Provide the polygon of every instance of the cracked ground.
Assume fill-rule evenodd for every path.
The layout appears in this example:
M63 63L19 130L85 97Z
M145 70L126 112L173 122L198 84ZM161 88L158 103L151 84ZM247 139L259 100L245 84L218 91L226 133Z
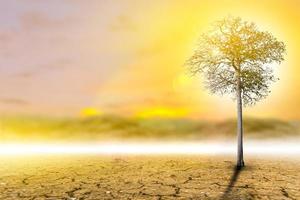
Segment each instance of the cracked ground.
M210 156L145 156L102 156L98 155L90 156L77 156L73 155L67 156L59 156L41 155L39 156L22 156L1 157L0 176L0 199L14 200L18 199L25 200L81 200L112 199L234 199L287 199L291 200L300 199L300 160L272 158L252 157L246 160L247 167L239 171L234 170L234 157Z

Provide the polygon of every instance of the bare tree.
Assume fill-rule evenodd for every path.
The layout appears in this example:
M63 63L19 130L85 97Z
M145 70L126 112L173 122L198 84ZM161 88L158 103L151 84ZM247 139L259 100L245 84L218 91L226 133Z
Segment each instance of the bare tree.
M258 101L266 97L270 92L269 88L270 84L278 79L273 75L272 63L276 63L280 64L284 59L285 47L284 43L279 41L268 32L259 31L254 23L247 22L238 17L228 17L221 20L212 25L212 30L205 34L201 35L198 46L191 58L187 62L188 69L194 75L199 73L205 76L205 85L212 93L216 93L221 95L230 93L237 103L237 140L238 144L237 155L237 167L240 168L244 166L243 153L243 128L242 109L243 105L253 105Z

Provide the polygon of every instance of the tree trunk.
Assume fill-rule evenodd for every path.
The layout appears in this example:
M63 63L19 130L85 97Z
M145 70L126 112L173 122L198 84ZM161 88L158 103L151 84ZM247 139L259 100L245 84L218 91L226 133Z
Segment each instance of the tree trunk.
M243 127L242 110L242 102L241 91L242 93L241 86L241 80L239 75L238 74L237 87L237 125L237 168L239 169L243 167L244 166L243 153Z

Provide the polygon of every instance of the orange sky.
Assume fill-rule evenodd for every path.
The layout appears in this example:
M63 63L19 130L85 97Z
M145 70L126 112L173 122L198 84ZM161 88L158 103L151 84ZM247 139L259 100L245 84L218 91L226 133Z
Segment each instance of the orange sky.
M226 118L235 116L235 105L229 97L221 97L212 95L202 87L201 77L190 78L186 75L183 64L196 46L198 36L207 30L211 23L228 15L239 16L246 20L255 22L261 30L269 31L287 46L286 61L276 68L276 74L281 80L272 85L270 96L253 107L245 109L245 115L267 117L295 119L300 118L300 109L298 105L300 94L297 89L300 85L299 70L300 59L297 55L300 50L300 15L299 11L300 1L288 0L256 0L248 1L222 0L148 1L51 1L45 2L31 0L25 3L21 1L6 1L2 7L1 19L6 19L0 27L0 40L5 49L1 53L1 87L2 93L0 101L2 112L25 112L76 115L85 107L91 107L106 112L111 112L132 115L148 113L151 109L159 113L163 112L202 118Z

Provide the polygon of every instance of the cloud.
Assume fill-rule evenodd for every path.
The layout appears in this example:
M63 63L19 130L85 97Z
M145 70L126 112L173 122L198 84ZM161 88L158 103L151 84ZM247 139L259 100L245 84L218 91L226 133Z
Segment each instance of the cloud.
M29 78L33 77L35 73L30 71L25 71L23 72L22 72L14 74L14 76L22 78Z
M65 16L60 18L44 14L40 12L36 11L28 11L30 12L26 12L20 16L19 20L20 20L21 27L26 30L42 29L61 28L65 27L71 24L72 20L71 21L71 17L67 17Z
M55 72L52 70L58 71L62 71L67 68L70 68L75 65L74 64L72 61L66 58L60 58L56 60L55 61L43 64L40 64L36 66L27 67L26 66L27 70L20 71L12 74L13 77L28 79L35 77L36 75L40 75L45 73L49 74L49 71L44 72L46 71L44 70L51 70L51 72ZM25 68L24 66L23 68Z
M21 105L26 105L30 104L29 102L21 99L13 98L2 98L1 97L0 102L6 104Z
M109 30L114 31L136 31L138 29L137 26L131 18L125 15L119 15L113 22L109 27Z
M11 36L9 35L12 34L7 31L3 31L1 32L0 33L0 41L2 44L7 42L11 40Z
M49 70L57 69L61 69L70 68L76 66L76 62L75 64L71 59L65 58L58 58L57 60L47 63L44 64L40 66L41 68L46 69L51 69Z

